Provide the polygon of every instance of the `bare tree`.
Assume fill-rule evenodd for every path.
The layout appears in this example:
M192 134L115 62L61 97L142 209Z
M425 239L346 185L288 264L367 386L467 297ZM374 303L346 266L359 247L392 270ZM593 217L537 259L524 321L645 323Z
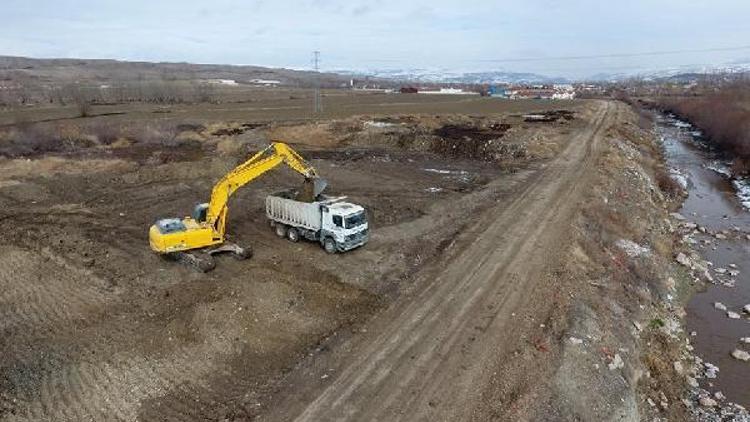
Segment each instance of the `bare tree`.
M11 104L11 102L6 89L0 89L0 107L9 107Z
M74 99L78 112L80 117L87 117L91 115L92 105L89 100L82 96L83 97L78 97Z
M87 117L91 115L92 104L88 94L83 87L76 84L71 84L64 87L64 96L70 99L70 100L77 108L79 117Z
M199 81L193 82L194 99L196 102L203 103L212 102L215 94L215 89L211 84Z

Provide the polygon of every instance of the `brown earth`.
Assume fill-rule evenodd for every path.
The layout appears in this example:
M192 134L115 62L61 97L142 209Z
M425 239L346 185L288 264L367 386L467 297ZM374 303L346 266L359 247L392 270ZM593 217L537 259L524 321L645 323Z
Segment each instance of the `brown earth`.
M553 107L532 102L478 115L456 114L456 103L449 115L409 114L411 107L390 117L396 126L371 125L382 115L346 116L334 121L301 124L287 121L255 123L238 131L246 121L224 123L209 121L180 129L169 143L136 137L109 142L81 127L69 139L90 139L64 148L0 160L0 411L1 420L241 420L262 415L285 398L291 381L330 359L323 356L335 348L335 356L348 355L340 344L378 344L390 321L406 324L398 339L404 339L414 321L393 317L402 312L448 312L417 333L445 335L447 350L429 350L430 336L418 348L447 358L436 380L444 380L461 370L460 353L486 358L456 325L478 331L499 324L511 334L525 328L503 317L530 297L522 290L536 286L510 282L537 276L549 257L531 252L540 242L559 239L583 183L602 126L609 123L602 106L592 103L571 103L576 118L554 123L525 123L519 113ZM207 199L213 182L284 127L291 135L305 133L305 125L321 125L328 143L298 135L294 145L330 182L332 194L344 194L367 208L374 236L366 248L330 257L315 243L290 244L276 238L266 223L261 204L266 194L301 181L287 169L269 174L233 197L228 228L232 240L252 246L256 255L249 261L220 260L216 271L203 275L154 255L147 247L146 230L156 218L186 215L195 203ZM457 155L440 148L444 127L475 146ZM431 366L409 366L396 359L394 369L405 368L417 383ZM423 392L449 402L441 381ZM302 399L313 393L318 382L298 384ZM480 361L474 362L456 385L466 385L466 375L480 370ZM342 358L329 368L340 368L364 355ZM476 309L477 301L493 301L493 309ZM509 292L508 301L483 291ZM464 263L440 276L448 262ZM488 344L497 344L499 331L491 331ZM493 262L476 273L470 271L480 262ZM506 343L496 353L507 353L513 343ZM301 403L291 403L288 410L302 409ZM338 370L321 380L338 379ZM491 323L486 317L503 313Z
M564 111L550 103L525 103L446 102L437 114L434 103L395 105L391 113L344 114L334 119L150 120L132 115L56 121L50 126L0 128L0 145L7 157L0 161L0 420L427 420L634 420L655 416L684 421L687 410L679 405L685 377L671 370L684 340L678 336L682 274L672 272L675 233L667 220L670 190L662 186L663 167L654 136L637 125L638 117L621 103L571 102ZM370 244L351 253L329 256L317 244L280 241L269 229L261 205L266 194L301 182L295 172L274 171L236 194L232 201L228 231L234 241L254 247L255 257L245 262L222 257L213 273L200 274L154 255L147 247L146 228L157 218L183 215L208 196L213 182L271 139L282 137L293 144L331 184L330 193L346 195L367 208L373 235ZM636 256L620 245L626 239L649 252ZM530 113L550 114L561 118L526 121Z
M612 106L602 102L586 128L573 134L558 156L541 169L526 174L510 187L506 181L487 186L498 197L496 205L474 216L468 229L452 240L441 263L419 275L414 289L362 328L363 333L311 359L286 379L287 385L278 395L281 402L264 415L264 420L485 420L493 417L493 404L484 402L493 383L507 383L497 366L500 361L511 359L520 347L524 347L559 301L557 287L546 283L545 271L560 258L569 228L568 224L591 180L604 131L614 122ZM532 380L548 368L539 366L516 376ZM513 374L513 368L503 368L504 374ZM544 340L538 338L537 347L544 348Z
M678 322L687 282L684 272L671 264L678 242L667 215L680 198L658 187L658 176L664 171L656 136L638 126L638 116L622 103L602 103L585 116L587 123L559 142L560 152L542 166L520 170L512 181L497 179L481 191L496 203L475 214L470 223L449 242L438 262L417 270L412 288L355 332L339 332L327 339L280 382L260 414L259 420L548 420L633 421L656 418L685 421L691 411L683 402L687 377L674 369L685 341ZM622 249L634 243L645 252Z
M99 121L115 124L137 122L142 125L158 122L199 123L214 121L234 121L242 123L250 123L288 121L313 121L345 118L370 114L376 117L392 118L401 115L426 115L432 117L457 114L470 115L485 115L516 113L541 113L571 106L568 101L506 100L475 96L444 96L409 94L358 93L346 90L323 90L323 111L319 114L312 113L312 91L295 89L280 88L271 90L253 89L249 91L245 100L214 104L208 103L157 105L138 103L93 105L89 117L81 119L75 106L50 106L24 107L9 109L0 108L0 127L22 123L44 121L49 122L72 121L93 123Z

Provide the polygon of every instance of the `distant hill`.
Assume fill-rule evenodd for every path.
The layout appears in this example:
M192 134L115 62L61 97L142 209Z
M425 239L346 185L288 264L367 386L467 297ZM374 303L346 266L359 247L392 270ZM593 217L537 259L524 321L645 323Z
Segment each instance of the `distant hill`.
M645 81L683 83L688 83L702 80L708 78L733 78L739 76L750 74L750 62L739 62L729 65L704 66L700 67L696 66L680 67L675 68L644 71L637 73L601 73L594 75L588 79L592 81L605 82L618 82L633 79L637 79Z
M6 56L0 56L0 81L17 81L67 84L72 82L105 84L113 82L166 80L226 79L248 84L252 79L279 80L282 85L296 87L310 87L314 85L316 74L311 71L295 70L255 66L221 65L210 64L133 62L104 59L41 59ZM351 77L332 73L322 73L318 76L323 87L332 87L347 86Z
M341 74L362 74L377 78L404 81L411 81L427 83L485 84L518 83L524 84L543 83L568 83L568 79L556 77L549 77L533 73L509 72L501 71L459 72L441 69L395 69L379 70L360 70L356 71L344 70L335 71Z

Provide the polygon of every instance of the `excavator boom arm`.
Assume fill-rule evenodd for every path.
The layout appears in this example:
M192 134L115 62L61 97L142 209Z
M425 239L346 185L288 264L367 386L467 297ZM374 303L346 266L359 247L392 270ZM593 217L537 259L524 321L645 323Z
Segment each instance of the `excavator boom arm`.
M317 177L314 168L286 144L279 142L274 142L225 175L213 188L205 220L223 237L228 200L236 190L279 165L284 163L308 179Z

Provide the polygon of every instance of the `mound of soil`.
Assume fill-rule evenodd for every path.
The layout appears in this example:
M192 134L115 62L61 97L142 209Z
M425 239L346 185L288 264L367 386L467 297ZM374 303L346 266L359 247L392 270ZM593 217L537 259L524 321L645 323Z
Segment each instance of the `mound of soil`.
M444 139L455 140L462 140L466 139L482 141L486 141L503 137L505 133L511 126L507 124L499 123L493 123L487 128L465 125L452 125L454 124L445 125L440 128L435 130L434 134Z
M507 124L499 123L494 123L487 127L480 127L465 125L445 125L437 129L432 133L439 138L433 140L430 146L430 151L440 155L449 157L482 160L488 161L494 158L495 149L492 141L502 138L511 126Z

